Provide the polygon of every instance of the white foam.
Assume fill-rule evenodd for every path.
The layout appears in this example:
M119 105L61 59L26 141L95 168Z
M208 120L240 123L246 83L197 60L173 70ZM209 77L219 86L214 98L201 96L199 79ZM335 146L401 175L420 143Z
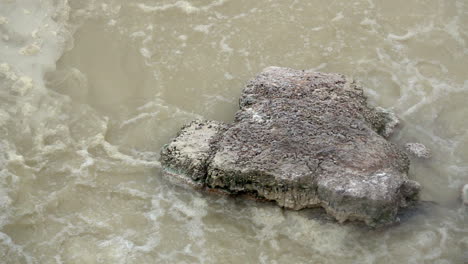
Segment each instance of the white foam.
M404 35L387 34L389 35L387 36L391 39L392 39L401 41L410 39L411 38L417 34L414 32L409 31Z
M178 9L182 11L187 14L191 14L199 11L199 8L198 8L194 6L189 2L185 1L177 1L176 3L170 4L161 5L151 6L141 3L137 5L142 11L147 12L163 11L171 9Z
M317 26L319 27L314 27L309 30L313 31L319 31L323 29L323 27L321 26Z
M336 14L336 16L330 21L335 22L341 20L344 18L343 12L340 12Z
M18 259L23 259L25 260L27 264L34 264L35 262L33 258L28 254L25 253L23 247L18 245L14 243L10 236L2 232L0 232L0 250L4 247L8 248L3 252L8 252L14 254L18 256Z
M146 48L140 48L140 54L144 57L148 59L150 59L153 55L151 51L150 51Z
M230 47L228 43L226 43L227 38L224 36L223 36L219 44L222 51L227 53L231 53L235 50L231 47Z
M8 24L9 21L6 17L0 16L0 25L3 25Z
M22 76L13 84L12 88L11 88L14 93L20 96L23 96L29 91L33 88L34 84L33 85L33 80L28 76Z
M199 7L194 6L190 2L181 0L171 4L167 4L157 5L152 6L141 3L137 4L137 7L141 9L142 11L147 12L156 12L169 10L173 9L177 9L187 14L192 14L197 12L210 10L211 8L220 6L224 4L227 0L218 0L214 1L207 5Z
M107 25L111 26L115 26L117 24L117 20L113 19L110 19L107 24Z
M201 25L196 25L193 29L196 31L201 32L207 34L209 33L212 26L213 26L212 24L208 24L204 25L205 24L199 24Z
M224 72L224 77L228 80L233 80L234 78L235 77L231 74L227 72L225 74Z
M139 38L147 36L145 35L147 34L143 31L139 31L132 33L130 36L133 38Z

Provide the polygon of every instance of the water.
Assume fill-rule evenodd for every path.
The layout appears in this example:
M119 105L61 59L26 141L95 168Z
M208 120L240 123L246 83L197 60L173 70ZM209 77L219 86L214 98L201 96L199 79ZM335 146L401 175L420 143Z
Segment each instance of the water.
M421 0L407 1L363 0L351 1L191 0L181 1L69 0L0 0L0 263L425 263L463 263L468 261L468 235L467 212L458 199L461 186L468 183L468 71L468 3L463 0ZM243 84L263 68L272 65L346 73L362 82L372 103L393 109L404 121L404 127L392 140L399 144L418 141L434 150L431 161L413 161L410 174L423 185L422 199L436 202L425 209L403 215L401 225L373 231L358 225L339 225L316 216L312 211L294 212L280 209L273 205L204 194L170 185L160 178L159 149L188 121L201 117L229 122L233 116Z

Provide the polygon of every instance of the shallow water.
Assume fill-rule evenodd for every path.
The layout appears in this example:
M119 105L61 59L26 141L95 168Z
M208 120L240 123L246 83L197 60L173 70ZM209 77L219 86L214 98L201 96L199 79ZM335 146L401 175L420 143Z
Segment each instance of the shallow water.
M0 263L439 263L463 263L468 261L468 236L467 211L458 200L461 186L468 183L468 71L468 3L463 0L422 0L406 1L364 0L352 1L190 0L182 1L68 0L0 0ZM355 224L342 225L317 217L313 211L295 212L281 209L273 205L205 194L171 185L160 178L159 149L173 137L181 125L197 117L231 122L243 84L265 67L272 65L345 73L362 82L371 103L392 109L404 120L404 127L391 140L398 144L417 141L433 149L431 161L413 161L409 176L423 184L422 199L435 202L424 209L403 213L400 225L374 231Z

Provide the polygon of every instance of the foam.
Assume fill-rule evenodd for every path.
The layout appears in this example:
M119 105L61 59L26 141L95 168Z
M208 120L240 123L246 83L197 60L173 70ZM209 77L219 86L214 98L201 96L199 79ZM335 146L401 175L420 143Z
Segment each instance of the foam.
M231 53L235 50L231 47L230 47L228 43L226 43L227 37L223 36L219 44L222 51L227 53Z
M23 247L20 246L14 243L10 237L4 233L0 232L0 250L5 250L2 252L8 252L8 254L4 254L3 256L9 256L14 255L16 258L16 260L23 260L28 264L35 264L34 260L30 255L25 253ZM3 248L6 247L6 249Z
M186 1L178 1L174 3L170 4L165 4L152 6L141 3L137 4L137 7L141 9L144 12L156 12L169 10L173 9L177 9L185 13L186 14L190 14L197 13L201 11L206 11L214 7L217 7L222 5L229 0L216 0L207 5L199 7L194 6L190 2Z
M194 30L200 32L207 34L209 33L211 28L214 25L212 24L201 24L199 25L195 25L197 26L193 27Z
M334 22L341 20L344 18L343 12L338 12L336 15L331 21Z
M0 16L0 25L4 25L9 23L9 21L6 17Z
M137 5L142 11L147 12L164 11L170 9L178 9L182 11L187 14L191 14L199 11L200 9L194 6L189 2L185 1L178 1L173 4L167 4L163 5L151 6L144 4L141 3Z

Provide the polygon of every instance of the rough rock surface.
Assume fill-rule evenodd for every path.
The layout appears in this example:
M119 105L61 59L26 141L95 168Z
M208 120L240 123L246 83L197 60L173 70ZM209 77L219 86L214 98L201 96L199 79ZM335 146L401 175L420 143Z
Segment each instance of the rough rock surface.
M407 143L405 146L406 150L412 155L419 158L427 159L431 157L432 155L429 149L424 145L420 143Z
M209 144L218 137L225 131L227 126L215 121L210 121L196 120L191 123L183 127L175 139L169 144L164 147L161 152L161 163L164 165L166 173L174 175L181 175L184 177L168 178L172 180L189 184L202 187L206 179L208 162L212 155L216 150Z
M418 183L408 179L409 159L405 153L384 138L389 136L398 119L389 112L369 107L361 88L352 81L339 74L304 71L275 67L269 67L247 84L240 98L240 108L232 124L226 125L218 122L197 120L184 127L176 138L164 147L161 153L161 161L169 178L177 178L195 185L236 194L249 194L277 202L281 206L297 210L312 207L322 207L339 221L360 220L372 226L394 222L398 209L417 198L420 187Z

